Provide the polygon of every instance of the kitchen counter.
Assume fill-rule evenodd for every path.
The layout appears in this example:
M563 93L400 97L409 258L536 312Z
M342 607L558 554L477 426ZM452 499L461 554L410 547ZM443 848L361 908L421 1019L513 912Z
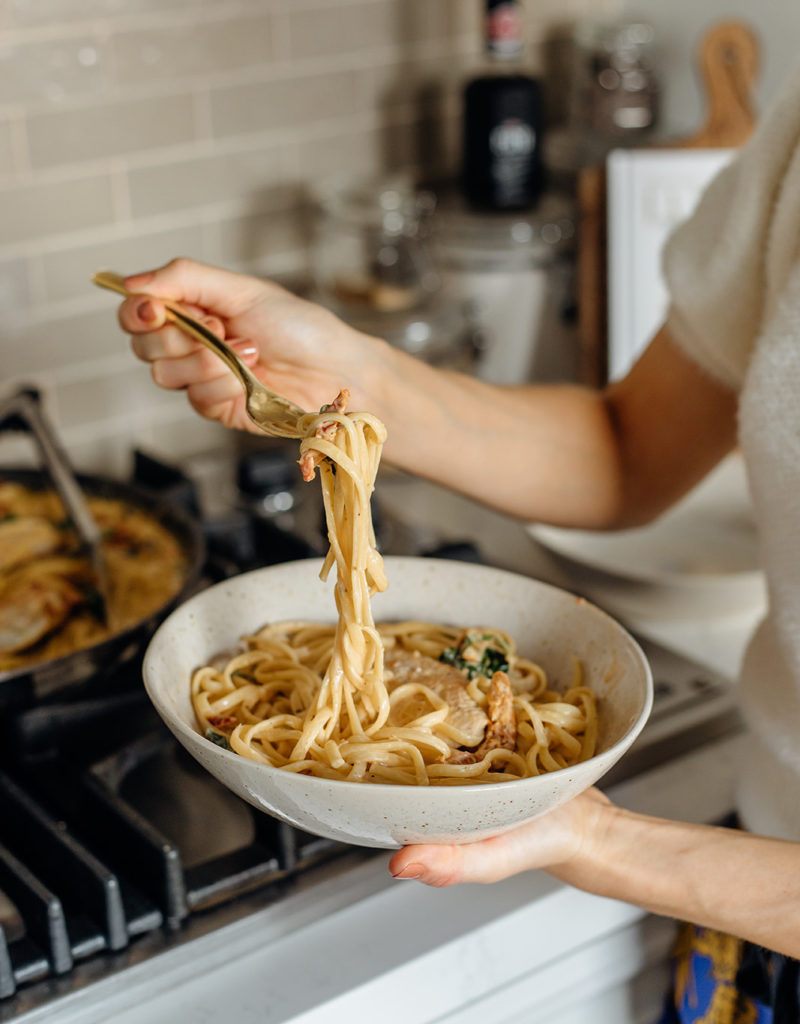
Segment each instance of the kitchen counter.
M365 1021L377 1015L383 1024L419 1024L436 1021L508 1021L533 1004L549 1024L579 999L596 998L618 974L621 982L650 966L659 992L664 980L662 962L672 937L672 924L624 904L579 892L539 872L523 874L491 886L468 886L437 890L391 879L386 868L388 854L378 853L326 868L327 876L307 880L276 903L201 938L178 945L125 970L123 975L112 975L39 1010L14 1018L26 1024L56 1021L60 1024L173 1024L177 1019L203 1024L229 1019L241 1024L324 1024L342 1020ZM732 806L732 780L742 740L729 737L611 789L608 796L630 809L699 822L716 820ZM708 784L685 786L702 774Z

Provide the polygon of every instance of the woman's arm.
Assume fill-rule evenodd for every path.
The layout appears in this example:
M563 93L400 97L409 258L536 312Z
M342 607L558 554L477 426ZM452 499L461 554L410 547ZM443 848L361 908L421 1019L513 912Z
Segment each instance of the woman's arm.
M754 835L732 829L680 823L633 813L613 805L598 790L590 790L556 811L501 836L464 846L408 846L394 855L389 868L397 878L415 878L428 885L443 886L466 882L494 882L523 870L541 868L565 882L595 894L634 904L652 912L719 929L794 957L800 957L800 844Z
M499 387L462 374L436 369L381 341L356 331L320 307L300 299L271 283L185 260L177 260L158 270L126 279L132 291L179 300L208 321L270 386L310 410L330 401L342 386L352 390L351 407L369 410L385 422L388 432L385 459L518 517L586 528L611 528L648 521L688 490L735 444L736 395L710 378L661 331L625 379L601 391L566 384ZM185 389L197 412L237 428L254 429L244 412L241 386L218 358L165 323L162 304L139 296L122 303L119 322L133 335L134 352L151 366L155 382L166 388Z
M571 385L494 386L470 377L436 370L399 353L394 357L392 370L367 388L390 433L385 453L394 463L519 517L568 526L604 529L641 524L655 517L694 486L736 443L736 394L710 377L673 343L663 327L626 377L602 391Z

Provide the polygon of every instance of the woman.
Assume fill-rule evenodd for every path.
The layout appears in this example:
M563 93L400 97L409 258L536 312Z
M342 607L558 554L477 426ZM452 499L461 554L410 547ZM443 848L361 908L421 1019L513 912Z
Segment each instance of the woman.
M674 234L665 251L664 268L672 302L666 322L627 377L599 392L568 385L501 388L455 373L431 368L270 283L182 260L126 281L138 295L121 305L120 321L159 386L184 389L198 413L240 429L255 430L244 412L242 390L218 359L166 324L158 295L178 300L197 311L271 387L309 409L318 408L345 386L352 392L351 407L371 410L388 426L385 459L516 516L567 526L609 530L649 522L686 492L739 443L745 455L768 575L770 611L749 647L742 672L741 705L752 735L737 800L743 830L690 825L626 812L592 789L557 811L500 837L460 847L416 846L395 853L389 865L394 876L439 886L463 882L491 882L530 868L542 868L572 885L694 923L692 970L706 953L727 965L731 977L713 998L731 1012L714 1020L798 1020L796 957L800 956L800 550L796 537L800 494L800 119L800 69L748 145L708 190L693 217ZM669 1020L696 1020L680 992ZM760 988L761 1007L737 994L736 985Z

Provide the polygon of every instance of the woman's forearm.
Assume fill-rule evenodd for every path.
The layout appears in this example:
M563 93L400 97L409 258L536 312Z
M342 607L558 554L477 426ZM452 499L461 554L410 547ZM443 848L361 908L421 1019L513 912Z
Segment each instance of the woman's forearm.
M732 829L681 823L635 814L610 805L595 838L566 865L550 870L559 878L593 893L633 903L655 913L690 921L736 935L794 957L800 957L800 845Z
M385 345L373 371L365 370L367 401L388 426L387 460L516 516L566 526L605 529L647 522L677 500L733 447L736 437L736 395L711 379L674 345L663 328L626 378L601 391L569 384L498 387L469 376L435 369Z
M586 527L610 525L617 517L620 492L618 445L600 392L571 385L498 387L459 373L437 370L397 352L391 359L391 371L381 378L381 396L375 405L388 430L385 458L397 466L433 480L518 517Z

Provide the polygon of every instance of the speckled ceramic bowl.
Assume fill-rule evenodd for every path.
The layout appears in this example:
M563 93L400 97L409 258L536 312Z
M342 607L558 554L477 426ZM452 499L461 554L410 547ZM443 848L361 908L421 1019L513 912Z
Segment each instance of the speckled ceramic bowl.
M506 628L516 639L520 652L542 664L554 686L572 679L574 656L583 662L586 682L599 695L600 733L597 755L578 766L520 781L447 787L398 786L331 781L290 773L252 762L205 739L197 729L190 701L190 677L193 669L268 622L293 619L333 621L335 613L332 583L319 581L320 561L307 560L260 569L218 584L192 597L165 620L151 640L144 661L144 684L158 712L184 747L228 788L259 809L311 833L362 846L390 848L417 842L462 843L499 833L549 811L595 783L626 752L644 726L652 705L652 677L645 657L633 638L613 619L581 598L529 578L478 565L422 558L386 558L389 589L372 600L375 621L412 619Z

